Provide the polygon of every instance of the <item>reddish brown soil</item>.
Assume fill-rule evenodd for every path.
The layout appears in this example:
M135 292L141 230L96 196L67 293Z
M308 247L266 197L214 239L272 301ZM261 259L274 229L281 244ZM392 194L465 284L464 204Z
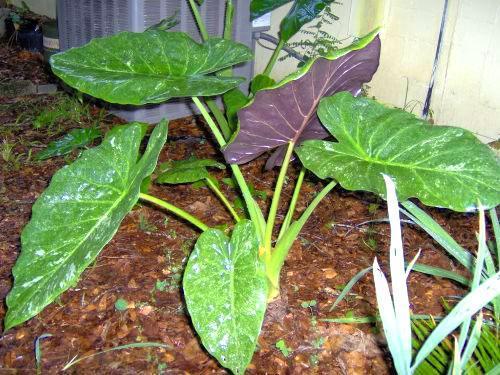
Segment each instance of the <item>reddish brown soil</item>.
M84 272L78 284L66 292L38 316L0 335L0 373L34 373L35 367L34 340L45 333L53 335L41 341L42 360L41 367L45 373L57 373L75 356L81 357L124 344L140 342L157 342L167 344L169 348L139 348L113 351L84 360L67 371L80 374L221 374L226 373L201 347L189 321L178 284L183 265L199 233L195 229L158 208L147 205L138 205L124 220L117 234L99 255L94 265ZM374 316L376 312L373 282L370 276L364 278L354 288L351 295L333 311L329 310L342 288L358 271L371 265L375 256L386 267L389 241L388 223L356 224L386 217L385 203L373 195L349 192L336 188L325 199L308 222L294 246L282 271L280 298L269 306L256 353L248 370L248 374L389 374L391 365L380 334L370 325L335 324L323 322L322 318L341 317L350 311L356 316ZM20 232L30 217L31 206L49 182L54 172L77 154L36 163L28 158L29 150L40 142L44 144L68 130L83 124L62 123L57 134L32 130L32 117L53 97L25 97L9 100L1 99L0 132L3 141L16 143L14 150L19 159L16 164L1 159L0 206L0 319L5 315L5 298L12 284L11 270L20 251ZM183 185L170 187L154 185L150 192L183 208L212 226L230 222L230 216L208 188ZM168 142L159 160L182 159L191 155L218 158L200 123L190 118L171 122ZM447 280L433 278L413 272L409 280L413 313L442 314L440 299L462 294L462 290ZM421 249L420 262L453 270L461 270L434 241L414 226L404 225L405 259L410 259ZM465 248L475 249L476 217L442 210L428 209ZM277 171L262 172L264 157L243 167L244 175L270 198ZM324 184L310 176L303 187L297 210L302 211ZM292 351L286 358L274 345L281 338ZM128 310L118 311L114 306L118 298L128 301ZM283 197L290 199L294 170ZM101 128L105 130L118 121L108 118ZM314 307L301 307L303 301L317 301ZM235 192L222 184L226 193L234 200ZM161 281L167 281L165 288L154 288ZM223 172L214 172L219 180L227 175ZM24 120L16 122L20 114L25 114ZM270 202L259 200L263 207Z

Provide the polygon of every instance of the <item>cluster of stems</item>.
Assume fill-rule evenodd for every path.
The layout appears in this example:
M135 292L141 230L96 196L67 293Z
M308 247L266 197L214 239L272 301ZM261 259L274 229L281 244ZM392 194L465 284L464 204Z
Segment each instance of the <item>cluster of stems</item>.
M275 243L273 241L273 235L280 198L293 152L295 143L289 142L276 184L268 215L266 220L260 208L252 195L248 185L238 165L230 164L231 171L244 199L249 217L253 224L260 242L260 249L259 254L265 263L269 284L269 299L275 298L279 293L279 274L287 254L300 230L321 200L335 185L333 181L326 186L314 199L298 220L292 222L299 193L304 179L305 171L304 167L300 171L288 209ZM204 98L205 105L197 96L191 98L210 129L220 148L224 147L231 136L232 132L224 115L212 98ZM192 224L202 231L208 230L209 226L187 212L167 202L147 194L140 194L140 199L153 203L169 211ZM207 177L206 182L208 187L212 190L225 206L238 223L241 219L234 208L221 190ZM231 40L234 8L232 0L227 0L223 37ZM192 10L203 41L208 40L209 36L196 4L194 0L188 0ZM262 74L270 75L284 44L281 40ZM218 73L224 76L233 75L230 68Z

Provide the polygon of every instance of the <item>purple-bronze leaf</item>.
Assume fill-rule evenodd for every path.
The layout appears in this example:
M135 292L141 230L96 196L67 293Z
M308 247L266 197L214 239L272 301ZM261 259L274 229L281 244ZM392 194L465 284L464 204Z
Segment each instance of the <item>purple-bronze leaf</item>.
M317 58L296 73L289 76L271 88L263 90L257 92L253 101L238 112L239 124L239 132L223 152L228 163L243 164L276 147L285 147L290 142L298 144L307 139L323 139L329 136L328 132L322 126L316 113L317 106L323 96L330 96L341 91L350 91L354 96L360 93L362 84L370 81L378 67L380 52L380 40L376 32L372 32L352 45L330 56ZM270 168L281 164L285 153L283 149L278 149L271 157L265 168Z

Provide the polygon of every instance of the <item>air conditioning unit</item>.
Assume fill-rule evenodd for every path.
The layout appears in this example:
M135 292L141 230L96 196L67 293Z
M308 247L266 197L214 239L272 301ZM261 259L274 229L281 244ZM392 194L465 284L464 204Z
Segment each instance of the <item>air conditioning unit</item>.
M62 51L85 44L95 37L108 36L123 31L141 32L165 18L177 14L178 24L170 30L187 32L196 40L200 41L200 36L191 10L187 0L57 0L57 12L60 46ZM139 121L155 123L164 118L174 119L187 116L196 112L189 99L175 99L163 104L138 107L134 106L111 106L112 111L117 115L129 121ZM252 48L254 47L253 32L262 31L262 27L254 29L250 20L249 9L250 0L235 0L234 35L234 39ZM200 8L200 12L210 35L222 35L224 24L225 0L205 0ZM253 70L253 63L247 63L234 67L234 75L252 78ZM246 91L249 83L241 88Z

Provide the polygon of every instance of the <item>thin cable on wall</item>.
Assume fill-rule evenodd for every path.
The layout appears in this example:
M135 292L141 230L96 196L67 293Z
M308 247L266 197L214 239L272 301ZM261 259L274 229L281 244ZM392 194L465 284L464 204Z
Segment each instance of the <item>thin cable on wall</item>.
M429 84L424 106L423 108L422 117L426 120L429 114L432 95L433 90L435 81L435 76L436 72L439 62L442 45L443 38L447 19L448 5L448 0L445 0L443 10L438 41L434 61L431 77Z

